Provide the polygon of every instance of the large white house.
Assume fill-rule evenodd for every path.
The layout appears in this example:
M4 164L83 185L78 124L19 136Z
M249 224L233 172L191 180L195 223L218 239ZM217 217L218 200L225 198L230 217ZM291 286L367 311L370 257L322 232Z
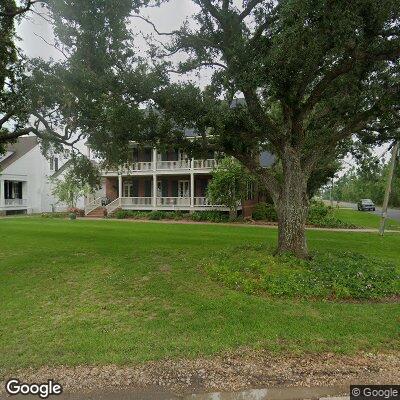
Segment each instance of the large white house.
M52 194L52 185L48 178L58 176L65 170L66 164L62 158L55 156L49 161L42 155L37 137L33 136L19 137L17 142L8 146L5 154L0 155L0 215L25 214L56 211L61 211L66 208L65 205L57 204L57 200Z

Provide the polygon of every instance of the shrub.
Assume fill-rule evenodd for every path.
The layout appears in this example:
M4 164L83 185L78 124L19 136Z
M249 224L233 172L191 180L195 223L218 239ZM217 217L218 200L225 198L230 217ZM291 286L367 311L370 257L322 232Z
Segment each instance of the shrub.
M333 212L331 208L326 206L322 201L312 201L310 205L309 210L308 216L309 220L313 220L320 219L326 217L329 213Z
M77 217L75 213L69 213L69 219L72 220L76 220Z
M214 257L214 259L206 268L213 279L220 281L229 287L251 294L263 294L282 297L345 299L376 299L400 295L400 272L393 263L351 252L320 254L315 254L314 258L310 261L299 260L293 257L287 256L274 257L264 248L243 248L239 252L237 248L222 252Z
M165 218L166 214L164 211L151 211L148 215L148 219L151 220L160 220Z
M208 211L195 211L195 212L191 214L191 219L194 221L199 221L218 222L226 222L229 220L229 216L223 212L212 210Z
M115 218L119 219L123 219L127 218L128 212L127 210L118 210L113 213L113 214Z
M72 213L73 213L77 216L82 217L85 215L85 211L83 209L79 209L79 208L74 207L72 208L68 208L67 212L71 214Z
M268 220L266 221L276 222L278 219L276 211L273 205L272 204L264 203L258 203L255 207L251 217L255 220Z
M335 228L346 228L350 229L353 228L357 228L357 226L345 222L335 217L333 213L333 208L326 206L322 201L312 201L309 209L308 218L308 223L316 226L322 227Z

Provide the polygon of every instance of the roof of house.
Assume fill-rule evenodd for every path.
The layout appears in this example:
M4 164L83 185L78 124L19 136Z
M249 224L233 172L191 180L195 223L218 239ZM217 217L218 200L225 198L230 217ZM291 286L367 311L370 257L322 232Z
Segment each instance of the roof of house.
M18 138L16 142L8 145L6 149L6 153L2 156L0 154L0 170L5 169L31 150L38 145L38 140L36 136L23 136Z

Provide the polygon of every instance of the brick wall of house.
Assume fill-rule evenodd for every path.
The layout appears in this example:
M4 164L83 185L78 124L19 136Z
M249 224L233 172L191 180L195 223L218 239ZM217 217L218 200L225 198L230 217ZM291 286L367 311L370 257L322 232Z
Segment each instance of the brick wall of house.
M105 189L106 197L112 201L118 198L118 179L116 178L110 177L106 177L105 180Z

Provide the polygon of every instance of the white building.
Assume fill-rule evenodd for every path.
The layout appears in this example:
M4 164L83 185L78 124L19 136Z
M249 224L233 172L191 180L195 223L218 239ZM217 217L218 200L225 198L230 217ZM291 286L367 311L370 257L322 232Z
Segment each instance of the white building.
M16 143L9 145L5 154L0 156L0 215L26 214L56 211L61 211L65 209L65 205L61 205L57 204L57 200L52 194L52 186L48 178L61 175L65 169L66 165L61 157L54 157L49 161L42 155L38 141L35 136L27 136L25 137L20 137Z

